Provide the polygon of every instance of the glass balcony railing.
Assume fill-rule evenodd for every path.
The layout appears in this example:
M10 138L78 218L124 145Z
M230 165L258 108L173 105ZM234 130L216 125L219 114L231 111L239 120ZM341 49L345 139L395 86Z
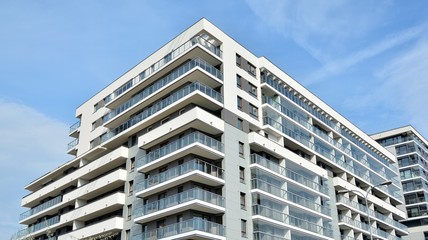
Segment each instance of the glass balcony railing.
M281 166L261 156L256 154L252 154L251 157L251 163L253 163L258 164L271 170L284 176L304 185L315 190L325 194L328 194L328 186L322 185L316 182L311 180L300 174L288 168L281 167Z
M108 121L126 110L130 108L137 103L145 99L167 85L188 72L197 67L201 68L208 72L220 80L222 80L223 76L222 72L217 69L206 62L203 59L197 58L187 62L174 70L170 73L164 77L158 80L138 93L129 100L119 106L107 114L103 116L103 121L104 123Z
M199 159L193 159L189 161L177 166L178 167L171 168L165 171L155 175L151 176L147 179L144 179L141 183L136 184L135 189L136 192L155 186L159 184L178 177L190 172L195 171L200 171L216 177L222 179L223 179L224 170L214 165L208 163Z
M192 231L200 231L224 237L225 235L225 226L217 223L205 220L196 217L185 221L173 224L158 228L157 229L140 234L132 236L131 240L158 240L174 236L185 233L188 233Z
M301 196L291 192L285 190L281 188L268 183L256 178L251 180L252 188L253 189L259 189L266 192L274 195L283 199L297 204L317 212L320 212L325 215L331 215L331 211L328 205L321 205Z
M223 152L223 144L219 141L202 133L198 131L195 131L167 144L167 145L153 151L137 160L137 164L139 167L149 163L169 154L174 152L194 143L199 143L204 145L217 151Z
M68 151L72 149L76 146L78 145L79 139L74 139L74 140L69 143L68 142L67 149Z
M38 223L37 223L19 231L13 235L12 234L11 240L15 240L20 239L35 232L53 225L59 222L60 218L59 216L55 216Z
M31 216L35 214L53 206L61 202L62 200L62 195L60 195L56 197L35 207L21 214L20 215L20 220L22 220Z
M134 213L135 218L143 216L169 208L176 206L183 203L189 202L193 200L199 200L222 207L224 207L224 198L220 195L198 188L194 188L168 197L154 202L149 203L141 207L136 209Z
M253 239L256 240L291 240L287 238L282 237L284 236L279 236L272 234L264 232L258 231L254 231L253 235Z
M260 215L274 220L300 228L304 229L317 234L332 238L333 236L333 230L319 225L312 222L301 219L284 213L280 211L276 210L260 205L253 205L253 215Z
M78 121L72 125L70 126L69 133L71 133L80 127L81 122L79 121L81 120Z
M313 106L309 106L307 102L304 101L296 95L295 95L293 91L290 91L276 81L275 78L280 79L275 76L267 71L264 71L262 75L261 74L261 79L262 83L266 83L270 86L295 103L311 114L316 118L324 123L333 129L337 132L343 135L343 136L354 144L362 149L381 162L392 170L392 172L396 172L397 169L394 164L385 159L373 150L355 138L344 130L339 127L339 126L316 110Z
M137 84L152 75L165 65L175 59L183 53L195 45L199 44L205 48L221 58L222 56L222 51L217 47L213 45L202 37L196 36L191 39L172 51L172 52L168 54L163 58L142 72L137 76L127 82L117 89L115 91L105 98L105 102L108 103L119 96L124 92Z
M199 82L194 82L172 93L166 98L154 103L151 107L147 108L142 112L136 115L130 119L123 123L117 127L107 132L101 136L101 142L104 142L110 139L133 126L151 116L163 109L174 104L174 103L196 91L199 91L205 94L221 103L223 102L223 98L221 94L209 87Z

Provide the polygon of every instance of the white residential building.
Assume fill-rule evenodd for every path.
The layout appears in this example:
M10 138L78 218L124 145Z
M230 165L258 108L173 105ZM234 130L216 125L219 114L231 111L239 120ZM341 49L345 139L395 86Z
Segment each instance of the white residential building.
M408 226L409 235L405 238L410 240L415 239L428 239L428 214L427 210L428 198L428 141L415 129L411 126L406 126L372 135L373 138L397 156L404 195L406 209L408 218L401 222Z
M157 239L252 239L256 240L369 239L371 234L376 239L398 239L407 234L407 228L398 221L405 219L406 213L397 206L404 204L395 156L294 80L264 57L257 57L205 19L201 19L77 108L76 117L80 120L70 128L70 136L74 138L67 149L75 158L25 186L31 192L22 199L22 206L30 209L21 215L20 222L28 227L16 233L13 238L56 239ZM388 181L393 181L389 186L378 186Z

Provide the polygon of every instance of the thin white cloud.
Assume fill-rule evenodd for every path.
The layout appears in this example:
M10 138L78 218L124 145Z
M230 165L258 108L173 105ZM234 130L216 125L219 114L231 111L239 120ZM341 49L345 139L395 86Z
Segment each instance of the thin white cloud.
M364 94L352 97L345 103L347 107L356 111L366 111L370 109L377 112L379 108L385 109L387 114L381 119L400 119L407 124L413 124L424 136L428 136L428 125L425 123L428 118L428 113L426 104L428 103L428 96L426 92L428 88L428 53L428 36L424 36L413 45L386 63L376 74L376 80L378 85L373 87ZM378 129L382 131L387 129Z
M4 236L9 237L21 227L18 223L19 216L25 209L20 207L20 199L28 193L24 190L24 186L48 171L60 165L71 157L66 156L66 145L69 140L67 136L68 127L63 123L49 117L28 106L18 103L13 102L0 98L0 165L2 166L0 176L0 187L1 191L0 206L0 236Z
M312 84L325 78L331 75L335 75L341 73L345 71L351 67L363 61L378 55L386 51L404 43L417 38L421 36L427 28L427 24L423 24L403 31L388 37L367 47L363 49L352 53L344 58L336 59L325 64L318 70L311 74L307 78L303 83L307 85Z

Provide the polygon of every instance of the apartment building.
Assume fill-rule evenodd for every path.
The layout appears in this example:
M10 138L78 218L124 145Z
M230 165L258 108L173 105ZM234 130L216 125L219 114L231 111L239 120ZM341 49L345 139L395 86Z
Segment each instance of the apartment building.
M77 108L76 115L78 122L70 127L70 136L75 139L68 145L68 153L76 157L25 186L31 192L22 199L22 206L30 209L20 216L20 222L28 227L15 234L14 239L22 239L30 236L35 239L191 239L317 240L346 239L399 239L407 234L407 228L398 221L405 219L405 212L397 206L404 204L396 157L264 57L257 57L205 19L201 19Z
M408 226L409 235L405 239L428 239L428 214L427 210L428 198L428 141L415 129L411 126L406 126L371 135L372 137L387 149L397 156L406 209L407 213L407 218L401 222Z

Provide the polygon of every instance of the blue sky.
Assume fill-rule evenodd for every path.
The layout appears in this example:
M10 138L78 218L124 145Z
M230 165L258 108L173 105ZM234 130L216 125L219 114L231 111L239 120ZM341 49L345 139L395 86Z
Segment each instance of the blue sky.
M43 0L1 0L0 5L0 73L0 236L9 236L22 227L17 223L19 214L26 210L19 207L20 199L28 193L23 189L26 184L72 157L65 155L67 143L72 140L68 136L68 127L77 120L74 118L75 108L161 46L204 16L248 49L257 55L266 57L363 130L370 133L411 124L428 138L427 112L428 94L428 1L367 1L291 1L285 0L187 1L141 1L85 0L65 1Z

